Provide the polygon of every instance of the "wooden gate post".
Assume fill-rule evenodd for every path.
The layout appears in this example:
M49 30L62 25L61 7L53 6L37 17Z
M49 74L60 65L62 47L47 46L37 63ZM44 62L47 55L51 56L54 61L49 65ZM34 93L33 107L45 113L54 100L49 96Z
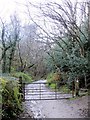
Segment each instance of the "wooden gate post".
M20 75L19 80L20 87L19 88L19 92L22 93L22 77Z
M78 77L75 82L75 96L79 96L79 82Z
M23 91L23 101L25 101L25 83L22 83Z
M55 82L55 99L57 99L57 82Z
M22 77L20 75L19 80L19 85L20 83L19 91L22 95L21 94L22 100L23 102L25 99L25 85L22 81Z
M75 81L73 79L72 84L72 97L74 97L75 91Z

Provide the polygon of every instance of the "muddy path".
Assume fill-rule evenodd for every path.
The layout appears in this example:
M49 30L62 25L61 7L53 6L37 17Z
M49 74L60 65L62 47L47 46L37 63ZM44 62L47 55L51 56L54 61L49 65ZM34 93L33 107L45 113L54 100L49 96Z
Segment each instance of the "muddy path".
M23 117L26 118L30 118L28 117L35 118L83 118L87 117L88 103L88 98L87 96L83 96L83 97L73 100L68 99L52 100L35 100L25 101L23 104L24 108L24 112ZM37 88L39 86L32 86L33 87ZM26 88L29 87L30 87L30 86L26 86ZM36 82L40 82L42 81L38 81ZM30 97L34 97L32 96L34 95L30 96ZM47 88L46 89L47 91ZM50 92L51 94L51 91Z

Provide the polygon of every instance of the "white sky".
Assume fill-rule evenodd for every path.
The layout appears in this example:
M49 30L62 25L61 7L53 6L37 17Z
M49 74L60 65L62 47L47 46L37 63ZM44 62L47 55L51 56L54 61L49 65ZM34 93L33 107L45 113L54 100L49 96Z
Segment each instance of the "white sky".
M26 0L0 0L0 17L3 19L8 20L10 15L11 15L16 11L19 15L21 19L25 22L27 21L27 17L26 14L23 13L27 10L26 9L24 6L23 3L24 4L28 1ZM40 3L41 1L43 4L46 0L30 0L31 3ZM34 14L35 13L34 9L31 8L32 14ZM62 0L47 0L48 1L56 1L54 2L58 1L57 2ZM84 1L82 0L77 0L80 1ZM72 0L73 2L76 0ZM22 3L22 4L18 4L21 3Z
M0 0L0 17L5 20L8 20L10 16L11 15L15 12L19 14L20 18L23 19L24 22L28 20L25 19L27 19L26 14L23 13L26 11L27 11L25 6L24 6L27 2L27 0ZM35 3L39 3L43 1L44 3L44 0L30 0L30 2ZM34 13L33 7L32 9L33 13Z

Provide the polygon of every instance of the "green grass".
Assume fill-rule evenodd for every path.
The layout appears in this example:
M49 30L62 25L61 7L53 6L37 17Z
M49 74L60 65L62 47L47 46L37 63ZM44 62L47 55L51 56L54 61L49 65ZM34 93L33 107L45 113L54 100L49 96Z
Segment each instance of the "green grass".
M69 88L68 89L68 85L64 85L60 87L59 90L60 92L65 93L70 93L71 92Z
M53 78L54 74L52 71L51 73L49 73L46 79L47 79L47 83L49 83L53 82Z
M50 89L55 89L57 88L59 89L57 90L63 93L70 93L70 89L69 89L68 85L63 85L58 88L58 85L57 86L57 81L55 79L55 73L51 72L52 73L49 73L47 77L47 81L48 87L52 88ZM56 75L56 77L57 77L57 76ZM59 82L59 81L58 80L58 82Z
M55 83L51 83L50 87L51 89L55 89L56 88L56 84Z

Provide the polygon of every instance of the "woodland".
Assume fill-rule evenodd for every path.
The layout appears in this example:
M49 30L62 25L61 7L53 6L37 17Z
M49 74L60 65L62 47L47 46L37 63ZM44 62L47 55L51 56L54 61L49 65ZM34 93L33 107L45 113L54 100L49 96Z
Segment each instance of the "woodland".
M27 7L28 21L33 21L23 25L16 11L10 18L9 21L4 21L0 16L0 88L1 86L0 93L0 106L2 106L0 112L3 118L12 118L17 116L22 110L22 93L20 93L20 85L18 80L21 76L23 83L27 82L30 83L34 81L42 79L46 79L49 87L52 89L55 89L55 85L54 82L58 82L57 86L59 87L62 86L62 91L64 87L66 93L68 88L72 93L75 88L75 84L78 79L78 88L76 92L74 97L79 95L79 91L81 88L85 89L89 89L90 85L90 1L86 2L77 2L73 4L70 0L65 1L61 3L51 2L44 4L43 3L36 5L33 4L28 1ZM38 10L38 14L36 18L32 17L30 6L32 6Z

